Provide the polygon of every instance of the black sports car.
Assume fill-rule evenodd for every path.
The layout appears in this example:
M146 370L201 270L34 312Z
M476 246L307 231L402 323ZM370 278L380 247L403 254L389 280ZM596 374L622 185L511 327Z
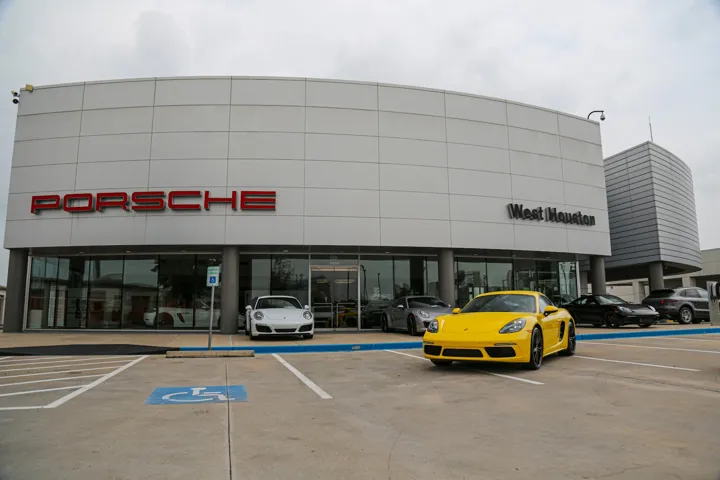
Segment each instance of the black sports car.
M648 327L655 324L659 318L659 314L653 307L639 304L631 304L620 298L612 295L604 294L600 295L584 295L567 304L561 306L568 310L578 324L591 324L595 326L605 326L609 328L616 328L629 324L636 324L641 327Z

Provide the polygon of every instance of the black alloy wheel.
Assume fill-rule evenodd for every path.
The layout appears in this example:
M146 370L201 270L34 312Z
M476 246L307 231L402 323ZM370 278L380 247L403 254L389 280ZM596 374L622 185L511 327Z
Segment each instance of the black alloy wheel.
M617 314L613 312L607 312L604 317L604 319L605 327L610 328L620 328L620 323Z
M680 309L679 313L678 322L681 324L689 324L693 322L694 318L694 314L691 308L685 306Z
M567 348L559 352L559 355L564 356L574 356L576 349L576 334L574 322L570 322L568 328L568 344Z
M527 369L532 370L538 370L542 366L544 350L543 343L542 331L537 327L533 329L530 344L530 359L526 366Z
M417 326L415 317L413 315L409 315L407 320L408 322L408 332L410 336L417 336Z
M644 323L646 324L641 323L639 324L638 324L640 328L648 328L652 325L650 324Z

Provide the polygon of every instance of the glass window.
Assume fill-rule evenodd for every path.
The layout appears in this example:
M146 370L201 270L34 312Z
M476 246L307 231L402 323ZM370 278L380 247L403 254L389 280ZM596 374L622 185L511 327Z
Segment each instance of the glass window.
M126 257L125 259L122 283L123 298L122 317L122 329L142 329L154 326L154 320L157 304L158 278L158 262L155 256L147 257Z
M487 292L487 266L485 260L473 259L461 259L456 262L455 283L457 287L456 290L456 305L464 305L476 296Z
M358 265L358 255L330 255L312 254L310 263L313 265L325 265L348 266Z
M514 260L514 266L515 282L514 290L525 290L536 291L538 288L536 272L536 264L535 260L526 260Z
M700 297L706 299L708 298L708 294L706 290L704 289L699 288L695 290L697 291L697 292Z
M410 260L406 258L393 258L393 292L394 298L397 298L414 294L411 285L411 267Z
M86 328L89 308L88 302L89 294L90 263L88 259L84 257L69 257L68 260L67 301L67 306L65 314L65 328Z
M272 256L272 262L270 284L271 295L287 295L297 298L304 305L308 305L308 281L309 261L307 256L301 257L286 257Z
M432 257L430 258L426 258L426 284L424 294L428 295L439 296L439 283L438 262L436 258Z
M695 289L687 289L686 291L687 295L685 296L692 298L700 298L700 296L699 292Z
M488 292L500 291L513 289L513 270L512 263L508 262L494 262L488 261L487 266Z
M560 293L558 266L558 262L552 261L536 261L537 275L537 290L556 303L562 303Z
M158 258L158 297L156 313L149 325L159 329L191 329L194 325L193 313L194 309L195 273L195 255L163 255Z
M535 313L536 313L536 301L534 295L514 294L498 294L494 295L486 295L477 297L472 300L462 309L462 313L495 312Z
M123 262L122 257L89 257L87 261L89 276L89 292L88 307L87 328L112 329L119 329L121 325L122 304Z
M363 256L360 261L361 317L361 329L380 329L382 312L391 305L393 298L393 258L388 256Z
M554 304L546 296L542 295L541 294L538 298L539 310L540 312L544 312L545 308Z
M438 298L434 297L411 297L407 299L409 309L410 308L438 307L448 307L448 305Z
M560 302L556 301L556 303L566 303L578 297L576 274L577 264L576 262L558 262L559 272L559 285L560 293L559 291Z
M588 303L588 297L582 297L578 298L572 302L570 302L574 305L584 305Z
M277 297L268 297L264 298L261 298L258 300L256 309L283 309L287 308L294 309L302 309L302 306L298 300L294 298L290 297L281 298Z
M46 283L46 276L45 278L47 258L43 257L36 257L32 258L31 275L28 303L27 328L32 329L42 328L43 322L47 323L47 316L46 293L45 289Z
M65 328L68 309L68 286L70 271L70 259L66 258L58 258L58 274L56 288L56 296L54 318L54 323L49 326L57 328Z

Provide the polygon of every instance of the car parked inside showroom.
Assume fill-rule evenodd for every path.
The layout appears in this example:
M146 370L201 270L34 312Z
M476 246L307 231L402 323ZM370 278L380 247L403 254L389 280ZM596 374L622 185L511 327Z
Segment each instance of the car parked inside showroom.
M384 332L397 331L404 331L413 336L423 333L432 320L438 316L452 312L452 307L436 297L430 296L405 296L397 299L387 308L384 311L381 318L381 327Z
M630 303L619 297L607 294L598 294L596 295L583 295L569 303L562 305L572 316L578 324L589 324L595 326L604 326L610 328L618 328L624 325L634 324L644 328L656 324L659 318L658 312L651 306Z
M645 306L650 306L656 310L663 318L669 318L675 320L681 324L700 323L704 320L709 320L709 309L708 292L704 289L697 287L688 287L686 288L676 288L660 289L652 291L642 302Z
M154 308L144 313L143 320L147 327L163 329L165 328L186 329L207 329L210 324L210 305L204 301L196 300L194 304L194 308L190 307L176 306L163 306ZM221 312L219 302L216 302L212 313L213 324L213 328L219 328ZM238 315L238 329L245 329L245 315L243 313Z
M447 315L442 315L431 321L423 338L423 355L437 366L447 366L456 361L469 362L506 362L523 364L527 369L536 370L540 368L546 356L557 353L564 356L574 355L576 347L576 332L574 320L567 311L556 306L542 293L527 291L502 291L482 294L474 298L461 309L457 308Z
M270 295L257 297L251 300L250 304L246 306L246 325L245 332L254 340L262 336L285 335L299 335L307 339L313 338L314 332L314 319L308 305L303 307L297 298L290 296Z

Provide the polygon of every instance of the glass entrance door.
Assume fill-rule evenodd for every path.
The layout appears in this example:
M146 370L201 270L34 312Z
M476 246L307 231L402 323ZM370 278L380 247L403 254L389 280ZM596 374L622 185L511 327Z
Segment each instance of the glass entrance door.
M360 289L359 285L359 271L357 266L323 266L310 266L309 298L311 310L315 320L315 328L321 330L358 330L360 317L359 306Z

